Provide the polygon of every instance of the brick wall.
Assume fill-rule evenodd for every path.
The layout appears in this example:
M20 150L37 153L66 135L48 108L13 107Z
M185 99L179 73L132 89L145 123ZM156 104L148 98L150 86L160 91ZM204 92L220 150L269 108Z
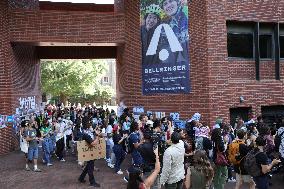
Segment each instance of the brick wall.
M123 14L121 13L90 12L76 11L66 11L42 10L38 11L18 10L13 10L9 12L9 19L11 35L11 41L22 42L53 42L76 43L124 43L124 25Z
M233 107L252 107L253 112L259 114L262 106L266 105L284 104L283 91L283 80L278 81L274 80L274 61L260 61L260 81L255 81L255 62L235 59L228 59L227 50L226 20L269 22L284 22L284 4L279 1L252 1L248 0L238 1L231 0L225 1L212 0L202 1L190 1L189 6L189 32L191 37L190 46L190 77L192 90L190 94L168 95L161 94L157 95L143 96L141 86L141 53L139 7L139 1L127 0L117 0L114 6L114 12L109 13L89 11L39 10L34 11L30 10L11 9L8 11L7 1L0 1L0 13L1 23L4 27L0 27L0 57L0 88L0 110L11 113L16 106L19 95L38 95L39 89L39 70L38 57L44 57L41 51L38 55L35 46L41 42L71 44L81 43L108 44L115 44L117 62L118 98L124 101L126 105L130 107L138 105L144 106L146 110L173 112L180 112L183 118L188 118L195 112L201 112L203 121L212 126L217 116L229 119L229 109ZM283 62L281 62L281 78L284 72ZM241 95L246 100L240 104L239 99ZM30 43L29 47L24 47L23 42ZM52 56L52 50L45 54ZM66 52L61 55L69 56ZM13 47L9 44L13 41ZM13 104L12 109L8 107Z
M228 60L227 56L226 29L226 20L250 21L263 22L283 22L284 5L280 0L274 1L251 1L247 0L243 1L220 1L214 0L212 1L207 1L208 17L207 25L208 42L208 53L209 75L214 76L210 80L209 84L210 88L210 103L213 107L210 108L212 122L219 115L229 119L229 108L234 107L246 107L251 106L254 113L258 114L261 113L261 106L268 105L283 104L283 80L279 81L275 81L275 64L273 60L260 62L260 81L255 80L255 61L232 60ZM240 104L239 99L242 95L245 99L244 103ZM281 76L283 76L283 62L281 62Z
M206 5L205 1L194 1L189 5L190 19L189 21L191 40L190 54L191 58L191 85L192 91L190 94L166 95L161 94L157 95L142 96L141 69L141 52L140 31L139 8L140 6L139 1L124 1L125 6L124 10L125 16L125 26L126 30L125 47L121 47L122 54L121 60L118 60L118 66L119 78L118 82L120 95L121 99L125 101L127 106L143 105L146 110L160 111L168 113L173 112L180 112L182 117L187 118L191 116L195 112L200 112L204 117L203 121L208 122L209 112L208 95L209 97L208 88L209 79L208 72L206 45L207 41L206 30L206 21L207 17L206 12Z

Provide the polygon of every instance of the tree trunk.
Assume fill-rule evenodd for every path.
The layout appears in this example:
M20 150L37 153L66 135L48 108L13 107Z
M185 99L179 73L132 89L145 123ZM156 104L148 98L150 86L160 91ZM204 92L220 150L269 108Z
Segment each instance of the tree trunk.
M63 93L61 91L60 96L60 103L63 103L65 105L67 102L67 96Z

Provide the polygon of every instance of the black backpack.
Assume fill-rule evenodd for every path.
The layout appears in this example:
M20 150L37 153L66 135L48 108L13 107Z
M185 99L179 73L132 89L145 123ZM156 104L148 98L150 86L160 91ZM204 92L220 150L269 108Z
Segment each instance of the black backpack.
M244 163L244 167L248 174L252 176L252 177L256 177L262 175L262 171L259 165L257 164L256 159L256 155L257 155L262 152L259 151L257 152L254 150L252 150L246 155Z
M275 151L278 152L279 152L279 148L281 144L282 137L284 133L284 131L282 131L282 132L279 136L279 134L276 135L274 141L275 147Z

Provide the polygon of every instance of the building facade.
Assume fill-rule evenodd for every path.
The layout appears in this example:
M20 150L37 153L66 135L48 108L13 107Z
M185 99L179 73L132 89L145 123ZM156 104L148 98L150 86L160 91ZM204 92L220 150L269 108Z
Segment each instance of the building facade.
M117 83L117 98L130 107L141 105L146 110L165 112L179 112L182 118L188 118L195 112L199 112L202 116L201 121L212 125L218 116L228 120L241 112L245 116L250 113L257 114L274 111L281 114L284 102L283 91L283 82L284 70L282 58L283 54L283 44L282 31L284 20L284 2L279 0L271 1L229 0L225 1L215 0L189 1L190 62L191 90L190 94L177 94L142 95L140 23L139 12L140 0L116 0L114 5L75 5L68 3L45 3L35 0L31 1L15 0L2 0L0 6L0 114L9 115L14 113L19 104L19 98L35 96L38 104L41 100L39 78L40 59L89 58L115 58L117 63L116 73ZM0 141L5 141L0 144L0 154L8 152L16 147L12 134L12 128L0 129Z

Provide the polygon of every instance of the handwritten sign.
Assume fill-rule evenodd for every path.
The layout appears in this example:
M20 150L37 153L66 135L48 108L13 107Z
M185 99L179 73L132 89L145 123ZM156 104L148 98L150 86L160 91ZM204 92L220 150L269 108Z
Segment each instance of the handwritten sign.
M177 112L172 112L174 113L170 113L170 118L171 116L173 120L179 120L180 114Z
M186 125L185 121L181 120L175 120L174 123L175 128L185 129L185 125Z
M144 107L140 106L135 106L137 107L133 107L133 112L135 120L138 121L139 119L140 114L144 113Z
M96 146L93 146L93 147L89 145L88 144L85 140L81 141L80 140L77 144L78 157L78 161L88 161L97 159L101 159L105 157L106 155L106 144L104 139L99 139L99 141Z

